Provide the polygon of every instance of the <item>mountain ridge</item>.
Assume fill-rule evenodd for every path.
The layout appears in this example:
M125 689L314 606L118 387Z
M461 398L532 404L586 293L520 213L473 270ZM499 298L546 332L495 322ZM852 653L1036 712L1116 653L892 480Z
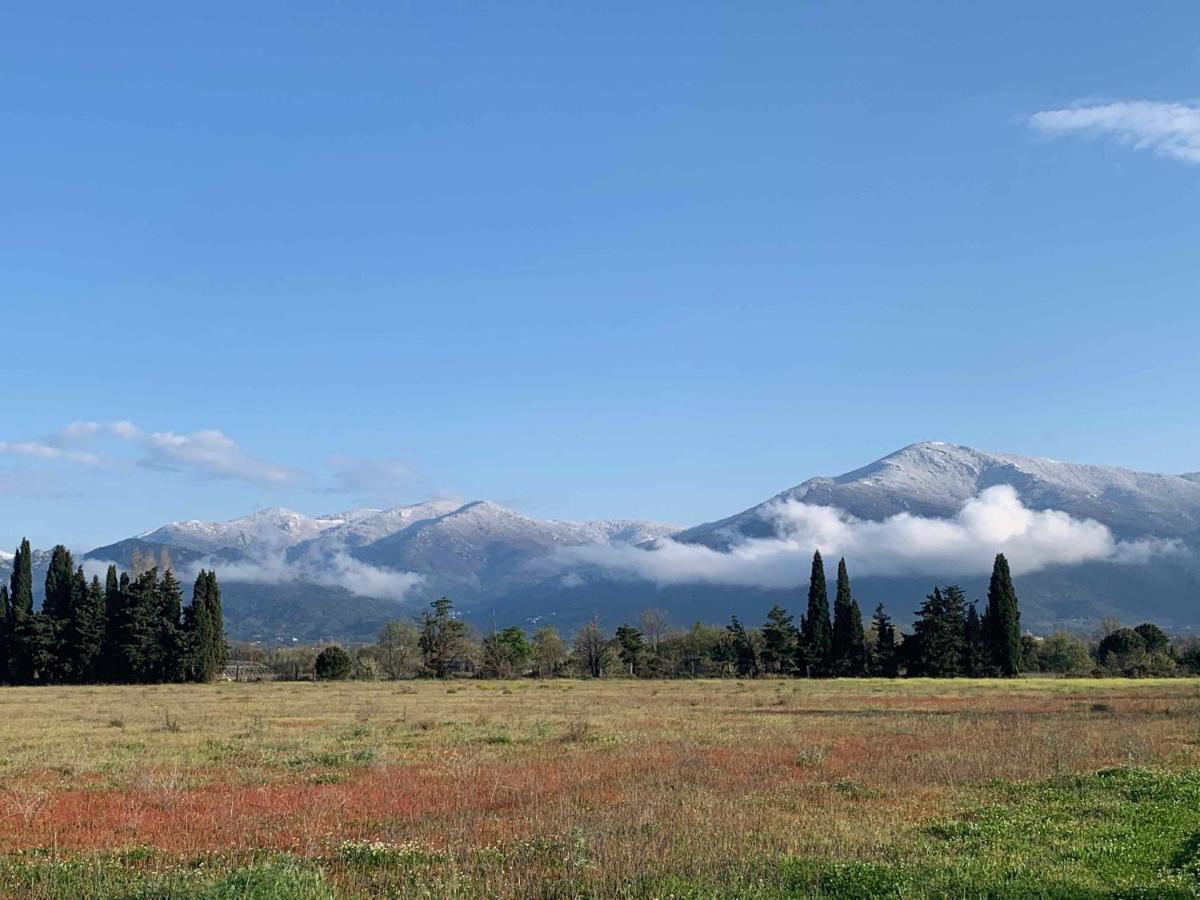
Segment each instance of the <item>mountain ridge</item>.
M1156 617L1165 624L1199 628L1200 474L1168 475L981 450L944 442L922 440L841 475L812 477L732 516L683 529L660 523L619 519L584 522L534 518L488 501L433 500L389 509L364 508L312 516L276 506L222 522L176 521L91 551L86 557L127 564L134 550L157 555L166 547L181 570L208 564L219 569L234 636L266 640L327 637L362 638L389 616L408 615L436 596L447 593L468 616L495 613L523 621L550 619L569 627L596 613L612 619L630 618L646 606L667 606L680 615L761 616L758 606L776 601L795 609L807 570L797 564L796 589L738 588L701 581L666 586L567 552L577 548L617 548L623 554L665 545L696 545L724 553L748 540L780 536L776 512L782 502L835 508L858 520L882 521L901 513L935 519L952 519L969 500L998 485L1011 485L1031 510L1053 510L1106 526L1117 539L1163 538L1179 542L1188 552L1147 565L1115 562L1049 566L1019 578L1027 624L1047 628L1066 623L1081 626L1107 615ZM863 576L854 580L862 602L916 603L928 585L954 577L975 591L984 586L952 572L932 571L919 577Z
M940 519L952 516L967 501L989 487L1007 483L1018 490L1024 504L1036 509L1058 509L1080 518L1097 520L1122 537L1200 535L1200 479L1143 472L1122 467L1069 463L1053 459L985 451L935 440L910 444L867 465L841 475L813 477L732 516L684 530L675 536L682 541L725 549L740 537L764 537L767 529L759 523L770 504L788 500L841 509L858 518L878 521L903 512Z

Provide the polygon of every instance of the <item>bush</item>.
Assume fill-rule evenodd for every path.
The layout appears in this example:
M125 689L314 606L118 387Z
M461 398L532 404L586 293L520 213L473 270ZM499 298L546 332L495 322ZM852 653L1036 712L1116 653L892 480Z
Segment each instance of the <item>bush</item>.
M381 673L381 668L377 660L371 656L359 655L356 661L354 676L356 679L368 681L379 680Z
M319 680L342 680L347 678L351 672L352 664L350 657L340 646L332 645L327 647L317 656L314 667L315 677Z
M1087 675L1093 665L1090 657L1087 643L1079 638L1060 631L1049 636L1038 645L1039 667L1041 671L1074 676Z
M1155 626L1147 624L1134 629L1118 629L1105 636L1098 646L1097 657L1099 664L1111 673L1130 677L1163 676L1172 674L1176 667L1168 640L1163 632Z

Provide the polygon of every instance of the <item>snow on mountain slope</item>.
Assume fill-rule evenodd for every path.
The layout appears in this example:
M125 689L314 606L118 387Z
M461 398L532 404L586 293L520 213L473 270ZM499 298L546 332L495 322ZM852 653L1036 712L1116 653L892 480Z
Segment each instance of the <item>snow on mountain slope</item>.
M237 549L252 554L259 552L278 551L313 538L325 530L345 525L350 517L366 513L362 511L338 516L310 517L288 509L273 507L225 522L207 522L195 520L171 523L138 536L142 540L188 549L203 553L212 553L225 548Z
M674 526L628 521L575 522L533 519L488 501L476 501L437 518L425 521L363 547L354 556L367 562L447 577L466 579L481 588L499 578L509 579L536 563L545 563L540 569L554 566L552 558L556 548L588 544L634 543L672 533Z
M413 527L441 519L447 520L416 543L426 547L437 535L459 541L494 543L508 540L524 546L552 547L557 544L604 543L609 542L636 543L675 532L677 526L629 520L609 520L583 523L532 519L485 500L466 504L452 500L435 500L386 510L360 509L314 517L283 508L270 508L224 522L187 521L171 523L137 536L139 540L209 554L231 549L252 556L288 550L288 559L318 558L329 553L363 547L398 536Z
M676 533L678 526L661 523L632 520L600 520L586 523L586 527L594 533L598 541L623 544L639 544Z
M451 513L462 506L461 502L450 500L435 500L413 505L384 510L360 510L351 515L343 515L344 520L341 524L325 529L315 537L293 545L288 552L289 560L316 560L338 552L349 550L369 544L402 531L419 523Z
M530 518L485 500L465 504L449 500L436 500L387 510L363 509L313 517L277 507L225 522L189 521L162 526L135 539L150 545L160 544L208 557L234 580L332 579L340 577L352 557L360 563L385 570L390 578L400 573L416 573L429 578L432 589L487 592L516 583L522 578L545 577L557 567L556 548L589 544L635 544L674 533L676 526L628 520L610 520L581 523Z
M1115 467L1077 464L1003 453L992 453L940 442L912 444L867 466L836 477L813 478L733 517L687 529L676 536L681 541L725 548L743 538L774 536L774 524L765 513L770 505L781 500L836 507L862 519L880 520L901 512L940 518L953 516L965 501L991 486L1006 484L1015 487L1024 503L1034 509L1059 509L1081 519L1091 518L1106 524L1120 537L1165 536L1189 539L1200 535L1200 481L1185 476L1153 474Z

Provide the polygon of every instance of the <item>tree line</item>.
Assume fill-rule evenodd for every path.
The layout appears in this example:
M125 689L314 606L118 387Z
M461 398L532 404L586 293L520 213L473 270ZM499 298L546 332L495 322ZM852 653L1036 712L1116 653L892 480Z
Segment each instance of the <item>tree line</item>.
M771 607L762 626L748 626L735 617L724 627L697 622L688 629L672 629L663 610L646 609L634 624L627 621L608 633L595 617L578 629L569 644L554 627L541 627L531 635L516 625L480 634L454 614L451 601L440 597L420 618L387 623L376 642L347 650L341 647L240 648L237 655L262 662L282 677L313 676L318 678L503 677L533 676L626 677L1011 677L1027 671L1071 675L1161 675L1200 670L1200 643L1174 645L1163 631L1149 622L1130 629L1106 621L1102 637L1092 642L1061 632L1042 639L1021 633L1019 604L1006 557L996 556L985 602L969 602L960 586L935 586L916 611L912 631L903 633L880 604L867 622L853 594L846 560L839 561L832 608L820 553L813 558L806 605L799 621L781 605Z
M200 571L194 585L190 604L184 605L181 587L165 554L161 566L135 552L131 574L109 565L103 585L98 575L89 579L62 544L51 552L41 610L33 609L32 553L28 539L17 548L8 587L0 585L0 683L21 684L158 683L211 680L223 669L228 658L219 586L214 571Z

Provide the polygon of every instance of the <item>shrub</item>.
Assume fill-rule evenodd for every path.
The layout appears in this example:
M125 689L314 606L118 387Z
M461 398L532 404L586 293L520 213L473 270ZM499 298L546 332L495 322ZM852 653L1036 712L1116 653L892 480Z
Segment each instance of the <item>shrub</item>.
M1093 668L1086 641L1079 638L1062 632L1057 632L1048 636L1036 647L1040 671L1076 676L1085 675Z
M351 671L352 665L350 657L340 646L332 645L322 650L315 661L314 670L315 677L319 680L342 680L347 678Z

